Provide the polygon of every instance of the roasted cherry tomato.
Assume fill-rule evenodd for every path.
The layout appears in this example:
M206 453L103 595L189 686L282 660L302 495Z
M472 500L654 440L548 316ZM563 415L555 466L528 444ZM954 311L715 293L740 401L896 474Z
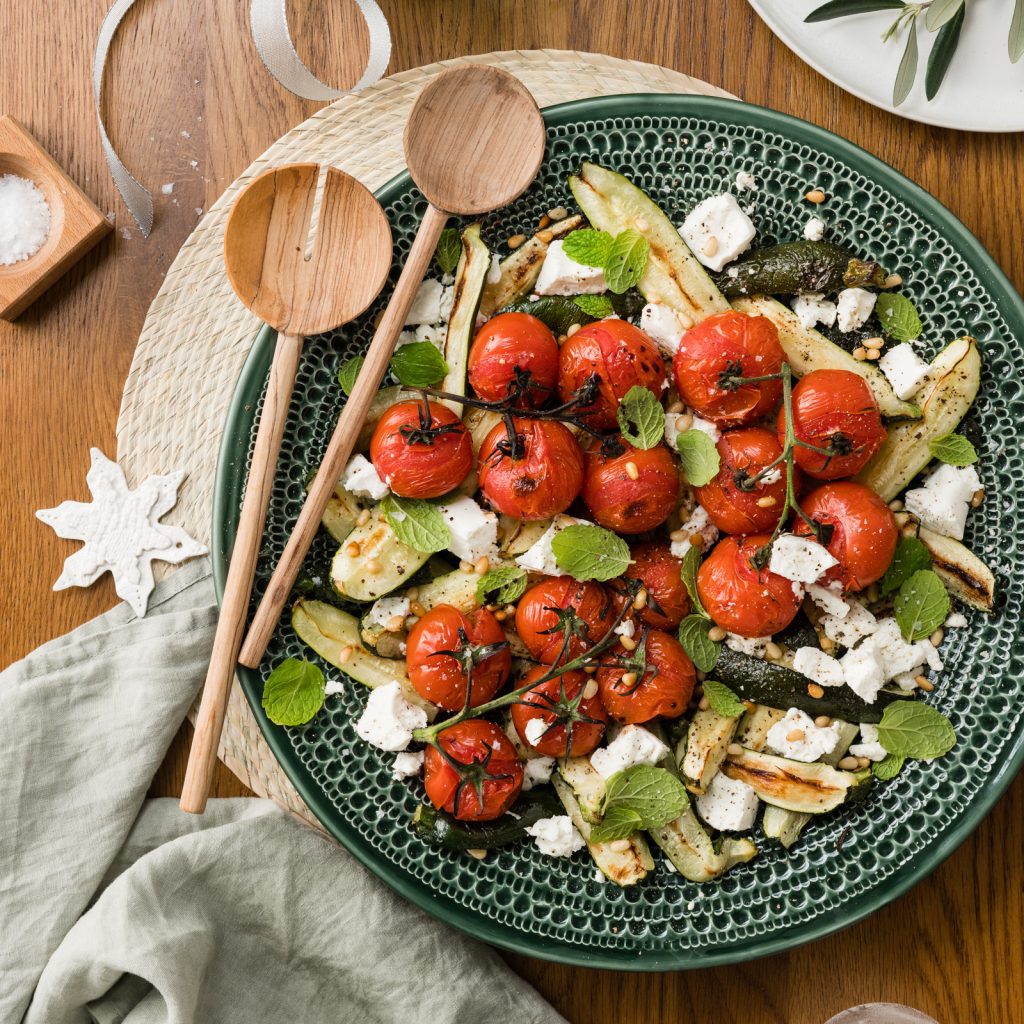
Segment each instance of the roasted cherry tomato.
M596 429L607 430L616 428L616 412L620 401L633 386L641 385L660 397L667 373L664 361L654 342L642 331L622 319L608 319L584 326L561 346L559 386L562 400L566 402L595 374L599 381L599 394L593 405L587 407L586 421Z
M839 563L823 575L822 582L839 580L846 591L860 591L881 578L891 562L897 545L899 532L894 515L885 502L870 488L851 481L839 481L820 486L802 499L801 506L807 516L823 528L821 539ZM811 529L798 517L794 522L794 533L807 535Z
M691 603L681 575L682 562L671 554L670 545L662 541L651 541L633 545L631 552L632 563L625 572L626 577L641 580L647 596L643 606L636 614L642 622L659 629L674 629L690 611Z
M650 530L664 522L675 508L679 490L679 473L675 460L663 443L647 450L635 448L618 438L622 453L614 456L603 456L601 443L594 443L585 454L585 472L581 496L597 523L618 533L635 534Z
M673 369L678 391L689 406L701 416L722 425L738 426L756 421L773 409L783 395L781 379L729 388L721 385L728 376L753 377L778 373L785 358L775 325L764 316L748 316L735 310L711 315L685 333L673 358Z
M520 312L501 313L485 323L476 334L468 361L469 382L476 393L486 401L500 401L518 392L517 407L539 408L555 393L559 374L559 349L552 331L536 317Z
M558 676L530 689L522 698L522 702L512 705L511 716L518 734L525 744L538 753L551 757L580 756L591 753L601 741L608 715L598 696L582 697L577 704L576 699L591 680L586 673L576 670ZM542 677L550 670L547 666L538 666L530 671L516 686L525 686ZM530 722L540 723L531 727Z
M500 817L513 804L521 789L523 777L523 767L511 741L497 725L482 719L470 719L442 731L438 736L438 742L450 758L462 767L456 768L433 746L428 746L425 753L424 782L427 796L435 806L464 821L488 821Z
M732 633L745 637L761 637L773 635L789 625L801 605L792 582L764 568L757 569L753 559L770 540L769 533L744 537L726 537L718 543L699 568L697 576L697 589L701 602L715 624Z
M511 656L503 630L491 612L481 609L464 613L450 605L441 604L431 609L415 624L407 639L406 665L411 684L422 697L448 711L460 711L466 704L468 667L471 673L471 708L490 700L507 680L511 667ZM481 660L477 660L490 645L505 645Z
M604 657L596 675L601 699L610 715L620 722L628 724L644 723L658 717L676 718L687 708L695 683L695 668L678 641L664 631L645 629L638 635L636 648L630 652L614 648Z
M582 635L572 637L567 651L567 661L573 659L604 639L615 620L615 608L611 595L598 583L577 581L568 575L543 580L527 590L518 602L515 622L518 635L533 657L544 664L554 664L562 653L564 633L559 627L559 616L555 609L572 609L581 621Z
M781 455L782 449L772 431L757 427L748 427L724 432L716 446L720 460L720 471L710 483L695 489L697 499L716 527L724 533L735 534L753 533L773 530L784 506L786 493L785 466L781 464L770 471L769 482L762 482L751 489L746 489L759 473Z
M562 512L575 500L583 483L584 469L583 454L573 434L563 423L547 420L515 418L515 439L510 438L505 422L497 424L488 434L480 448L478 463L479 486L490 504L500 512L524 520L543 520Z
M370 457L379 476L386 481L396 495L412 498L428 498L443 495L458 486L473 469L473 449L470 436L459 417L445 405L423 401L407 401L392 405L382 416L373 433L370 445Z
M818 479L831 480L854 475L860 471L882 444L887 436L877 401L864 379L855 373L845 370L824 369L812 371L799 380L792 392L792 404L794 433L797 440L821 449L831 449L835 454L827 455L797 445L794 452L796 464L809 475ZM779 442L785 443L785 411L780 409L777 427Z

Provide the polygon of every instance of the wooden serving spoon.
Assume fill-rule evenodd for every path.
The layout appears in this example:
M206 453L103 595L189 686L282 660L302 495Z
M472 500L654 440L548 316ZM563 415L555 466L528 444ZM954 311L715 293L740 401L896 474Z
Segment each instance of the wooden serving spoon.
M303 508L249 630L239 660L253 668L261 661L336 483L348 461L405 320L450 214L478 216L505 205L521 195L535 178L544 154L545 132L543 118L530 92L512 75L493 67L479 65L451 69L440 74L423 88L411 112L404 134L405 157L411 176L429 203L397 285L369 348L352 393L345 406Z
M320 333L352 320L368 307L384 285L392 259L392 239L388 220L374 196L354 178L334 168L327 168L311 255L305 259L320 176L318 164L296 164L267 171L254 180L238 198L228 220L225 235L225 263L230 284L244 304L279 333L276 343L221 606L211 658L195 727L180 804L185 812L201 813L205 810L238 652L241 643L270 494L304 336Z

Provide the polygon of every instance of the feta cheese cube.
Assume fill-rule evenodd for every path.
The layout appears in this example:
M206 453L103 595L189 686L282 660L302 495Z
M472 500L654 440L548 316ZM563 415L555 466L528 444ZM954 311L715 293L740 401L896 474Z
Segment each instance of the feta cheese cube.
M811 599L823 612L836 618L844 618L849 614L850 604L842 597L841 584L837 581L827 586L812 584L807 587L806 592Z
M697 503L687 521L680 526L681 530L685 532L686 536L683 540L672 541L670 550L673 557L684 558L692 545L690 538L696 535L700 536L702 550L707 550L717 539L719 531L712 523L705 509Z
M854 757L866 757L872 761L882 761L888 753L878 740L878 733L877 726L865 723L860 726L860 742L850 746L849 753Z
M527 758L524 763L524 773L522 789L526 791L549 781L556 764L555 758L546 756Z
M635 635L636 629L636 622L632 619L625 619L615 627L614 632L618 635L624 636L631 639Z
M550 724L543 718L539 717L529 718L524 730L526 742L532 746L536 746L543 738L547 732Z
M964 628L968 626L968 620L965 615L959 612L951 612L944 622L945 628Z
M974 466L960 467L944 464L927 479L923 487L912 489L904 495L905 508L920 521L923 526L941 534L962 541L972 496L982 485Z
M555 576L564 575L563 571L557 564L552 548L552 542L555 536L567 527L573 525L594 525L587 521L563 514L555 517L546 531L529 549L515 559L516 564L529 572Z
M820 727L804 712L796 708L790 708L782 719L775 723L769 730L766 736L767 744L782 756L806 763L814 762L826 754L831 753L839 741L838 726L834 723L826 727ZM798 734L796 738L790 739L794 734Z
M822 686L829 687L843 685L845 681L843 669L838 660L818 648L809 646L796 649L793 660L793 667L796 672L800 673Z
M756 792L751 786L741 780L733 780L719 770L712 779L705 793L697 796L695 803L699 815L709 826L720 831L743 831L752 827L756 818L759 802Z
M694 414L665 412L665 440L669 447L678 452L678 438L681 433L692 429L699 430L707 434L716 445L721 436L721 432L717 425Z
M828 326L834 325L836 321L837 307L835 303L824 298L824 294L819 292L801 293L794 297L792 304L792 310L805 328L812 329L819 323Z
M841 616L830 614L824 615L819 623L826 636L845 648L853 647L857 641L875 632L878 627L877 619L865 606L856 601L850 601L845 614Z
M585 266L571 259L564 251L564 240L559 239L550 243L542 266L534 288L537 295L560 295L597 294L605 292L607 288L603 269Z
M736 173L735 180L735 186L738 191L756 191L758 187L755 176L745 171L741 170Z
M344 489L356 497L365 498L375 501L381 501L389 492L389 487L380 477L372 463L361 454L357 454L351 458L342 474L341 482Z
M474 563L483 557L497 556L497 536L498 518L495 513L482 509L478 503L469 497L461 497L438 507L449 527L450 539L448 548L457 558Z
M411 705L406 699L397 680L372 689L365 709L355 726L357 734L365 741L382 750L395 752L405 750L412 740L413 730L427 726L427 715L423 708Z
M568 857L585 846L585 842L568 815L559 815L540 819L533 824L526 827L526 832L534 838L537 848L546 855L554 857Z
M886 346L877 365L888 380L898 398L906 400L915 394L928 374L930 366L920 358L909 343L904 342L894 346Z
M672 309L665 305L648 303L641 312L639 328L652 339L663 354L670 358L674 355L679 346L683 331L682 325L678 317Z
M393 778L399 781L418 776L424 764L424 751L402 752L397 754L393 766Z
M367 625L385 627L392 618L399 617L403 619L410 613L410 602L409 598L393 597L385 597L377 600L371 607L366 617Z
M638 725L625 725L614 739L605 747L595 750L591 755L591 764L602 777L607 779L618 772L635 765L645 764L650 765L656 764L669 754L669 748L650 732Z
M842 290L837 297L837 321L840 330L845 333L856 329L862 326L870 316L874 308L876 300L875 293L856 287Z
M815 583L823 573L839 563L823 545L808 537L800 537L790 534L783 534L773 542L769 564L770 571L791 581L802 583Z
M405 325L414 325L423 324L430 325L440 323L443 319L441 306L444 287L439 279L425 279L420 285L416 295L404 321Z
M874 703L878 692L883 686L885 682L883 667L870 640L866 640L857 647L850 650L840 659L846 684L867 703Z
M753 657L764 658L766 652L767 644L771 642L771 636L759 637L745 637L732 633L727 633L725 639L726 646L735 651Z
M486 284L496 284L500 282L501 278L501 259L497 253L491 255L491 260L486 279Z
M811 241L820 241L824 238L825 225L822 219L818 217L812 216L807 221L804 227L803 234L805 239Z
M734 196L728 193L708 197L699 203L686 218L679 232L699 262L709 269L718 271L749 249L756 232L750 217L742 209Z

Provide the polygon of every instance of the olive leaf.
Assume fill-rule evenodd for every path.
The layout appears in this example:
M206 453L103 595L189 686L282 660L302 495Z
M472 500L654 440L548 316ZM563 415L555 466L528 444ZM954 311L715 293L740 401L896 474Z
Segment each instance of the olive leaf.
M936 95L948 69L958 44L966 10L961 0L960 5L954 12L950 20L944 22L939 29L928 59L925 81L926 99L931 100Z
M804 18L805 23L813 23L856 14L869 13L885 10L899 10L905 6L903 0L831 0L813 11Z
M1016 64L1024 54L1024 0L1016 0L1012 17L1008 41L1008 52L1011 63Z
M916 21L911 20L908 26L907 42L894 85L893 94L893 105L897 107L909 96L917 74L918 62L918 46Z
M928 30L934 32L948 22L964 8L964 0L933 0L925 13L925 25Z

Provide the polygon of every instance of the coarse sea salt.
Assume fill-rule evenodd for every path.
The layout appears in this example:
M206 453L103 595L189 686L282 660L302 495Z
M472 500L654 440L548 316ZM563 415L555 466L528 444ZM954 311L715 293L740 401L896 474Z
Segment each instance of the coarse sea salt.
M11 265L29 258L39 251L50 233L50 209L42 192L32 181L13 174L5 174L0 177L0 265Z

